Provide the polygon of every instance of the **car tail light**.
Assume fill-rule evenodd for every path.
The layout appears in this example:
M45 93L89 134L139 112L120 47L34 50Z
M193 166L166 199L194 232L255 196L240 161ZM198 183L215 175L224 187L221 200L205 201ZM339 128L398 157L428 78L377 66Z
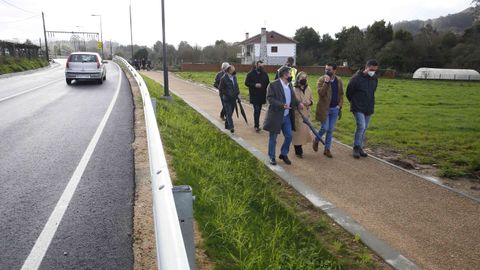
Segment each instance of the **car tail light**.
M67 60L66 65L67 70L69 68L69 64L71 57L71 55L70 55Z

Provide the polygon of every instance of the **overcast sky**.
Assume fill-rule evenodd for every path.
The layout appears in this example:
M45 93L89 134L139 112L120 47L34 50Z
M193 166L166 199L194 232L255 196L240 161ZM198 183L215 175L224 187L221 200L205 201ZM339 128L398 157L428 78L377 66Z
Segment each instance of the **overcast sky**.
M410 0L392 1L380 0L360 1L356 0L330 1L308 0L299 1L283 0L268 1L256 0L230 1L206 0L165 0L167 36L167 43L176 45L183 40L202 46L212 44L217 40L222 39L228 42L242 41L247 31L251 36L259 33L261 27L266 26L268 30L273 30L288 36L293 36L296 29L306 25L312 27L321 34L330 33L332 36L344 26L348 27L354 25L364 28L376 20L384 19L393 23L404 20L436 18L461 11L470 6L471 0ZM16 38L23 42L27 37L38 44L38 39L44 37L40 12L44 10L47 30L86 31L99 32L100 27L99 18L90 14L102 14L103 38L125 44L130 44L129 16L129 0L0 0L0 40L6 39L11 40ZM133 40L135 44L152 46L154 42L161 39L161 0L132 0Z

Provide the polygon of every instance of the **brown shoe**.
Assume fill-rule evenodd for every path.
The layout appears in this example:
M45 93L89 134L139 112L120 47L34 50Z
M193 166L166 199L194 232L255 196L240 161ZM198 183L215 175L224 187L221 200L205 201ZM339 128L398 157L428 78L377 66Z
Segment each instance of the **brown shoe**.
M313 141L312 147L314 151L314 152L318 152L319 140L318 142L315 138Z
M325 150L324 153L324 155L328 157L329 158L333 158L333 156L330 151L331 150Z

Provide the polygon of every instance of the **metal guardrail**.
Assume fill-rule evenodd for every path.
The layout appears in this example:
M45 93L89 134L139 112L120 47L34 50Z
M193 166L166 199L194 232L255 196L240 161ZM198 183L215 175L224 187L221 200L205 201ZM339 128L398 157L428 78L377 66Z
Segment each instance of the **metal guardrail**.
M190 269L181 229L178 217L172 190L173 186L171 180L157 123L156 118L148 90L144 81L140 75L125 59L116 56L115 59L124 64L129 70L134 77L140 89L143 100L146 128L150 168L153 198L153 209L156 243L157 263L158 269L165 270L173 270L180 269L185 270Z

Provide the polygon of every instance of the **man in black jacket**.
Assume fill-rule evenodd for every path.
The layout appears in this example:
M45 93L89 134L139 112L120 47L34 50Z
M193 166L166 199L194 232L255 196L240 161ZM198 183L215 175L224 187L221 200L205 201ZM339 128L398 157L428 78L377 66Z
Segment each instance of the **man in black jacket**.
M231 131L231 133L234 133L234 127L232 115L239 95L239 88L236 76L235 66L231 65L226 68L224 76L221 79L219 85L219 90L222 97L224 107L226 119L225 124L225 128Z
M213 86L217 89L219 89L219 86L221 78L223 77L225 73L225 69L229 66L229 63L225 62L221 64L221 70L217 73L215 79L214 84ZM222 96L220 92L219 91L220 101L221 99L222 109L220 114L220 118L225 121L225 110L224 108Z
M249 88L249 92L250 102L254 108L254 126L257 133L260 132L259 122L262 106L262 105L266 103L266 91L267 87L270 83L268 75L264 70L263 63L262 61L257 61L256 64L250 72L246 75L245 85Z
M366 66L355 74L350 81L347 87L346 95L351 105L351 111L354 115L356 122L356 130L354 140L353 157L357 159L361 156L365 157L369 156L363 151L363 146L365 134L374 111L375 99L375 94L378 83L378 80L375 74L376 74L379 65L377 61L372 59L367 61Z

